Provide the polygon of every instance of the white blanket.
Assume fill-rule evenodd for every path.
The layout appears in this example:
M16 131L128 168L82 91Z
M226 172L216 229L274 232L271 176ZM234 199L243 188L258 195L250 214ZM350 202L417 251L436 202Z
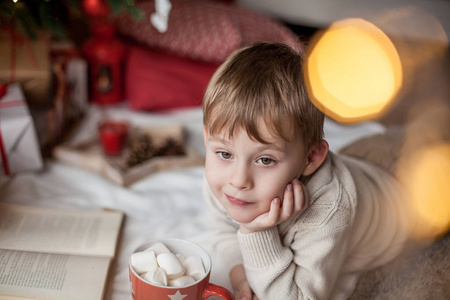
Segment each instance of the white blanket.
M211 282L231 289L228 279L228 274L223 273L220 260L208 243L208 227L203 216L204 210L201 188L204 167L193 167L168 171L151 175L126 188L115 185L99 175L80 168L70 166L51 160L46 160L45 171L22 173L0 182L0 201L35 206L60 208L91 209L111 208L123 211L126 215L123 229L115 260L111 267L105 299L114 300L131 299L127 267L129 257L134 250L149 239L164 237L176 237L189 239L199 244L209 252L213 261ZM203 142L202 112L200 108L186 109L163 113L145 113L133 112L124 107L101 108L92 106L87 117L72 140L77 141L95 134L98 121L105 116L127 119L134 126L184 125L187 131L187 143L201 153L205 153ZM325 123L325 137L329 143L331 151L336 151L341 147L362 136L381 132L385 129L379 123L369 122L345 127L327 119Z

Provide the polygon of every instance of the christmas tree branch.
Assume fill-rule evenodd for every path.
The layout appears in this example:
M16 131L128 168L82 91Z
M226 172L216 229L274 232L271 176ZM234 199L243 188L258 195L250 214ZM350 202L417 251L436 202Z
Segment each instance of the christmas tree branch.
M37 37L37 31L42 30L48 31L57 37L67 37L67 32L63 20L78 18L82 16L81 5L82 0L2 0L0 3L0 25L4 27L10 27L16 21L20 24L26 34L34 41ZM135 18L140 19L143 15L134 5L134 0L105 0L110 7L114 14L120 14L124 10Z

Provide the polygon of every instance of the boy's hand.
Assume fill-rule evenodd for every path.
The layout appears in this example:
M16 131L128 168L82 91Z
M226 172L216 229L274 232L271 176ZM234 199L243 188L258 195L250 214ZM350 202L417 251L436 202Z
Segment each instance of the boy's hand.
M234 294L235 300L258 300L258 299L253 293L247 280L240 282L234 289Z
M230 273L230 280L233 288L235 300L258 300L258 298L254 295L248 282L246 278L245 271L243 265L238 265L234 267L233 268Z
M295 178L292 182L288 184L285 190L283 202L278 197L272 200L269 211L257 217L248 223L240 223L240 229L241 233L249 233L264 230L275 226L283 222L305 209L309 206L309 195L305 185Z

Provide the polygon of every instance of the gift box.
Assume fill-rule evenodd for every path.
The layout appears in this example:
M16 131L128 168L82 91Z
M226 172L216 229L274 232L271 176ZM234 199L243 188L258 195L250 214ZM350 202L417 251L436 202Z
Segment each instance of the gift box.
M53 93L51 106L47 108L40 108L32 107L31 112L34 121L40 143L42 153L44 157L50 155L53 147L62 142L68 138L87 112L89 107L88 98L88 66L86 61L82 58L75 47L68 43L60 44L53 43L50 52L53 76Z
M18 31L4 28L0 30L0 80L12 83L17 82L21 84L26 100L30 106L48 106L51 99L51 93L52 77L50 60L49 55L49 36L42 34L34 41Z
M19 172L33 170L40 170L43 166L43 162L35 129L33 119L32 119L20 85L18 83L8 84L6 94L0 100L0 176L8 176Z

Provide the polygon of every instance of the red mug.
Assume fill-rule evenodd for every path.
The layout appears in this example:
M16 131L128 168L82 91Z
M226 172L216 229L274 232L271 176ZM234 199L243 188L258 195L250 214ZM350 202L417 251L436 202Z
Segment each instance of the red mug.
M232 293L225 288L209 282L211 270L211 260L207 252L199 246L191 242L185 240L174 238L163 238L145 244L136 249L134 252L140 252L159 242L163 243L172 253L180 253L187 257L190 256L200 256L205 268L205 275L194 283L183 287L178 287L154 285L141 277L132 267L130 257L129 264L129 274L131 285L132 300L199 300L206 299L211 296L219 297L225 300L234 300Z
M104 153L108 155L120 155L124 147L129 128L129 123L125 121L119 120L108 119L100 122L98 127L100 139Z

